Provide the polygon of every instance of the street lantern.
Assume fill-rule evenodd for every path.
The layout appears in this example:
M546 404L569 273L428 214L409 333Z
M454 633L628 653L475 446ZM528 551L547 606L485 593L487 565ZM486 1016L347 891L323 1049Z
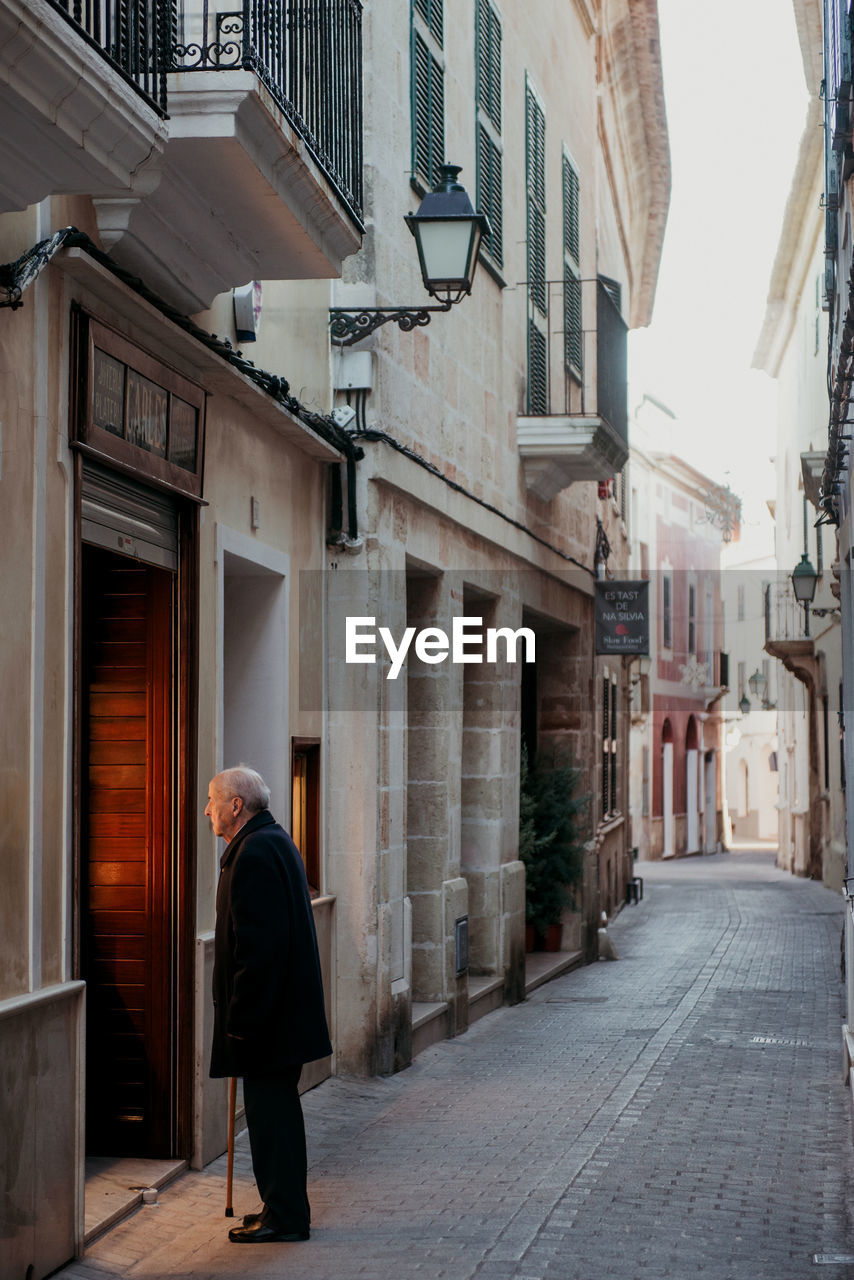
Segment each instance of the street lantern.
M435 190L425 195L416 214L408 214L405 220L415 239L425 288L437 300L450 305L471 291L482 236L490 231L486 215L476 213L465 189L458 181L460 166L446 164L441 166L439 183Z
M330 308L330 330L333 341L342 347L353 345L390 320L396 322L401 330L408 331L429 324L434 312L447 311L470 293L477 265L482 237L490 233L490 225L486 215L475 212L467 192L458 179L461 166L446 164L441 166L439 183L434 190L425 195L417 212L408 214L404 219L415 240L424 287L437 301L435 305L363 308L354 312L339 308Z
M744 717L751 711L751 704L745 693L742 696L738 704L741 713Z
M748 685L751 693L758 698L764 704L767 691L768 679L766 675L757 668L748 680Z
M805 637L809 637L809 622L810 606L814 599L818 580L818 576L809 559L808 554L804 552L800 561L791 574L791 580L796 600L804 606L805 622Z

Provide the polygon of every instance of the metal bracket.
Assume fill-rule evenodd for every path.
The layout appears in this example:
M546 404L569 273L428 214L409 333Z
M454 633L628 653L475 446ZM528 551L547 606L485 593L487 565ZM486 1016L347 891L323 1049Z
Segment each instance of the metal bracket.
M330 332L333 342L342 347L353 345L389 321L395 321L401 330L407 332L429 324L434 312L448 312L454 303L450 300L440 304L401 308L365 308L355 311L338 308L330 308Z

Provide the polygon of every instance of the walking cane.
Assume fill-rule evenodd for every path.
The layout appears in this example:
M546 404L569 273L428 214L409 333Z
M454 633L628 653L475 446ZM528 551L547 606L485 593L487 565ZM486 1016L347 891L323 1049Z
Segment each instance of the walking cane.
M229 1095L229 1115L228 1138L226 1205L224 1217L234 1217L234 1210L232 1205L235 1125L236 1097L236 1078L232 1076L230 1080Z

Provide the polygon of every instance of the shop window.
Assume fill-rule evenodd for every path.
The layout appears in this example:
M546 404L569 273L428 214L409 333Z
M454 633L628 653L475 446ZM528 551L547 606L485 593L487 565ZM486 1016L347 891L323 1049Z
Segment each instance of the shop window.
M292 754L292 785L291 830L292 837L303 859L312 896L318 896L321 889L320 864L320 744L317 740L294 739Z

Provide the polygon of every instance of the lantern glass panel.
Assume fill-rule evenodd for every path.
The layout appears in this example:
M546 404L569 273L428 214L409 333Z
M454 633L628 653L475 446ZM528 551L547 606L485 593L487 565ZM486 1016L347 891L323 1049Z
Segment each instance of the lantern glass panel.
M418 223L416 233L420 240L421 255L425 280L429 287L446 282L470 282L470 268L472 240L472 222L468 220L431 220Z

